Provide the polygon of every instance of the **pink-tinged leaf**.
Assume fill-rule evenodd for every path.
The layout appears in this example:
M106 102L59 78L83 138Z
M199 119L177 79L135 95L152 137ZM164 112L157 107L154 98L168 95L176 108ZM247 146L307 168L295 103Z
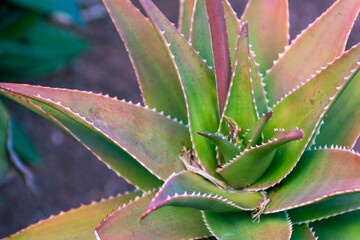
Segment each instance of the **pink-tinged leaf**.
M28 107L31 107L26 99L32 100L36 105L40 104L44 111L41 115L45 116L49 115L59 119L61 123L67 128L83 143L98 155L97 150L107 154L102 147L111 143L113 147L121 148L128 153L143 166L161 179L166 179L174 171L180 171L185 168L179 158L180 152L183 146L187 146L191 145L187 126L168 118L161 114L147 108L93 93L62 89L56 89L26 85L2 83L0 91L5 95L13 98ZM122 160L119 154L119 159L113 158L108 162L104 159L115 171L126 178L135 178L141 181L143 175L135 176L132 175L143 173L144 171L139 172L135 171L141 166L136 165L135 160L126 159ZM75 125L81 125L81 129L87 129L89 136L85 135L77 135L77 130ZM94 143L92 138L96 136L98 138L102 137L106 141L103 143Z
M251 127L249 131L244 137L244 143L246 144L246 148L248 149L257 145L260 141L262 136L262 132L266 124L270 119L274 113L271 111L265 114Z
M98 202L93 202L91 205L83 206L77 209L73 209L67 212L62 212L56 216L52 216L46 220L42 220L36 224L32 225L21 231L6 238L10 240L49 240L74 239L95 240L96 238L93 231L100 222L109 214L120 206L134 199L142 193L139 192L135 192L119 196Z
M291 236L291 240L315 240L317 239L312 231L309 227L309 226L305 224L300 224L302 225L293 225L292 229L293 231Z
M360 227L359 229L360 221L360 210L354 212L345 214L309 224L310 227L314 230L315 234L319 239L334 240L352 240L359 239L360 233Z
M209 212L204 211L203 214L204 220L211 233L218 239L225 240L245 239L258 240L267 240L271 239L282 240L289 240L292 232L291 228L291 224L285 213L274 214L270 215L262 215L259 222L253 220L250 213L248 212L223 213Z
M263 199L260 193L235 190L231 190L221 189L201 176L188 171L177 174L173 174L165 183L161 188L142 215L143 218L160 207L169 206L191 207L202 210L218 212L235 212L243 210L252 210L258 207Z
M279 136L275 136L273 140L263 144L259 146L253 147L244 151L238 156L228 163L224 165L216 171L226 180L229 185L235 188L240 188L251 184L260 178L264 173L267 169L273 159L277 149L281 146L291 141L297 140L301 139L304 135L303 130L291 130L287 131L281 131Z
M179 16L178 27L179 31L183 34L186 39L189 39L190 37L190 30L191 26L192 16L194 10L195 0L179 0Z
M294 224L305 223L316 221L353 211L360 209L360 192L354 193L347 193L342 195L338 195L312 204L289 210L288 212L291 219Z
M350 81L351 81L342 93L338 97L330 108L327 114L324 118L324 124L320 128L320 134L316 137L315 142L315 146L336 145L344 146L349 149L353 148L360 135L360 74L359 69L357 73Z
M289 93L286 97L273 108L274 115L269 121L263 130L265 141L272 138L276 128L293 129L298 127L304 131L305 135L299 142L292 142L279 148L268 170L261 179L252 186L252 189L263 189L272 186L281 181L284 177L290 173L300 158L303 152L315 133L326 112L333 101L336 97L346 85L358 68L357 62L360 62L360 44L345 53L330 64L305 84Z
M151 0L139 0L148 15L154 26L162 38L169 43L167 47L178 70L179 77L181 81L186 98L186 103L188 111L189 124L193 145L202 164L211 174L216 175L215 169L217 164L215 149L209 140L197 134L196 131L216 132L219 124L219 115L217 102L216 83L215 78L213 73L189 44L179 33L175 27L173 26L153 3Z
M279 187L269 191L268 195L271 201L267 206L265 213L272 213L307 205L335 196L355 192L360 192L360 155L347 150L331 149L309 151L305 152L294 170Z
M103 0L106 7L120 35L126 46L136 74L142 93L144 104L152 108L155 107L160 111L164 111L166 115L169 114L187 123L187 118L185 102L180 83L175 69L165 47L165 43L157 34L151 23L142 15L138 9L134 7L130 0Z
M268 94L267 96L270 101L270 105L273 104L293 88L300 84L310 77L336 57L343 53L351 29L360 9L360 0L338 0L325 12L297 37L285 51L267 74L264 80ZM266 37L266 46L274 47L269 43Z
M224 111L231 75L231 64L229 48L229 43L227 33L223 4L221 0L205 0L208 15L208 19L210 27L211 38L216 80L217 84L217 88L219 111L221 115Z
M237 55L234 66L234 71L232 77L228 94L225 108L224 115L233 119L237 123L238 127L244 130L250 129L256 122L258 119L253 91L251 78L250 61L249 49L248 34L248 29L246 24L243 25L239 38L237 49ZM220 132L223 134L227 134L228 130L225 121L224 116L222 116L221 127Z
M95 233L98 237L99 240L148 240L189 239L198 239L204 237L211 235L210 234L202 222L201 213L196 210L187 208L167 207L158 210L141 221L139 217L145 210L151 200L155 195L155 193L149 193L140 198L119 209L108 217L96 228Z
M260 64L259 71L263 74L273 65L273 61L278 58L278 54L284 51L285 46L287 46L289 41L289 23L288 0L250 0L247 5L242 17L242 21L247 21L249 25L249 39L256 56L255 60Z

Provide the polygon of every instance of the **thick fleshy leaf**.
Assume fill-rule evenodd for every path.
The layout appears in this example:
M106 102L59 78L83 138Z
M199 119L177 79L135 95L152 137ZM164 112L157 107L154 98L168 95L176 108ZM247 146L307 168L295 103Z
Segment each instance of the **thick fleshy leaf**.
M352 27L360 8L360 0L339 0L316 20L292 42L290 46L280 57L265 77L264 81L266 85L266 89L268 93L267 97L270 101L270 106L282 97L293 88L305 81L305 79L309 78L328 63L338 56L344 51L346 42ZM267 46L274 47L268 43L268 39L264 38ZM328 29L331 25L331 31ZM316 58L313 57L316 53Z
M179 153L182 147L190 145L188 130L185 126L149 109L112 98L87 92L62 89L55 89L16 84L8 84L2 83L0 92L32 109L44 116L52 119L62 125L80 141L101 158L115 171L136 185L142 184L153 186L158 186L159 182L153 179L150 173L146 173L144 166L159 177L165 179L174 171L180 171L184 168L182 163L179 159ZM38 111L39 103L44 112ZM129 179L136 179L136 183ZM133 158L142 164L140 165ZM126 155L125 151L131 155Z
M356 142L359 137L360 131L360 72L358 72L351 81L342 93L338 97L330 108L327 114L324 118L324 124L320 128L320 134L316 137L315 142L315 146L336 145L344 146L349 149L353 148Z
M188 43L179 33L176 28L172 25L160 11L150 0L139 0L160 35L163 39L169 43L168 48L173 58L174 64L176 64L178 71L186 97L186 105L187 103L190 132L193 142L193 146L201 162L204 166L211 174L216 175L215 169L217 164L216 158L215 149L209 140L197 134L196 131L216 132L219 124L219 115L217 102L216 83L214 74L195 52L193 48Z
M267 206L265 213L270 213L282 211L314 203L335 196L353 192L360 192L360 174L358 170L360 167L360 155L347 150L331 149L309 151L305 152L294 170L280 186L269 191L268 195L271 201Z
M71 210L67 212L62 212L56 216L51 216L48 220L43 220L36 224L32 225L6 239L13 240L50 240L70 239L87 240L91 239L95 240L96 238L93 231L100 222L109 214L120 206L129 202L142 194L139 192L132 193L112 198L95 203L95 202L87 206L81 206L80 208Z
M253 147L244 151L238 156L228 163L224 165L216 171L226 180L229 185L235 188L240 188L251 184L261 177L267 169L273 159L277 149L281 146L291 141L297 140L301 139L304 135L303 130L290 130L288 131L281 131L279 137L275 136L275 139L263 144L259 146Z
M8 169L9 166L8 159L6 143L7 143L8 129L10 117L8 112L5 106L1 101L0 104L0 179L5 174Z
M230 85L227 101L224 113L224 115L233 119L237 123L239 128L246 130L251 128L258 119L256 109L251 79L250 60L249 46L248 37L248 29L246 23L242 28L241 32L239 36L239 40L237 48L237 55L234 66L234 70ZM227 131L227 127L225 123L224 118L222 118L221 128L220 132L226 135Z
M289 240L291 236L291 224L285 213L274 214L261 216L260 222L254 222L249 212L224 213L208 212L203 211L204 220L210 231L214 235L219 239L226 240L248 239L257 240L273 239L282 240Z
M244 137L244 143L246 144L246 148L248 149L257 145L260 140L262 136L262 131L266 124L270 119L273 114L273 112L271 111L265 114L251 127L249 131Z
M297 208L292 209L288 211L291 219L294 224L305 223L323 219L353 211L360 209L360 195L359 191L354 193L347 193L333 197L308 205Z
M157 210L152 214L143 220L139 220L140 214L146 210L146 208L151 200L155 195L155 193L149 193L135 201L131 202L126 206L124 206L108 217L96 228L95 233L100 240L151 240L186 239L196 239L210 235L202 221L200 212L193 209L186 208L168 207Z
M360 227L359 229L360 221L360 210L354 212L345 214L309 224L315 232L315 236L319 237L319 239L334 240L351 240L358 239L360 235Z
M301 225L294 225L292 228L293 231L291 236L291 240L316 240L316 238L314 235L314 234L308 226L309 225L303 224Z
M284 48L288 45L289 37L289 23L288 0L265 1L257 0L250 0L246 7L241 21L247 21L249 25L249 39L252 46L252 50L257 54L255 59L259 64L259 71L263 74L273 65L273 61L277 59L279 53L283 52Z
M190 207L202 210L218 212L235 212L243 210L252 210L258 207L263 199L260 193L232 190L221 189L201 176L188 171L177 174L174 174L166 181L149 205L147 209L143 214L142 218L159 208L165 206L173 206Z
M268 170L265 174L258 182L253 185L253 189L263 189L274 185L285 177L294 167L300 158L302 154L315 132L324 115L334 99L341 91L356 73L359 69L357 62L360 62L360 44L341 55L343 56L337 59L329 65L312 79L297 89L295 89L273 108L274 115L269 121L263 130L265 141L272 138L275 128L293 129L298 127L304 131L305 135L300 141L290 143L279 148Z
M238 155L241 151L241 146L237 145L237 144L232 142L227 138L221 135L205 132L199 132L197 133L211 140L218 148L218 149L222 155L222 159L221 164L224 164L228 162Z
M168 54L163 41L158 35L152 25L129 0L103 0L103 1L109 12L116 27L126 46L133 64L142 93L143 99L145 104L152 108L155 107L159 110L171 115L187 123L187 118L185 102L183 94L176 70L172 63L171 59Z
M194 9L195 1L196 0L179 0L179 18L178 27L179 31L183 34L186 39L189 39L190 37L191 29L190 31L191 25L192 17Z

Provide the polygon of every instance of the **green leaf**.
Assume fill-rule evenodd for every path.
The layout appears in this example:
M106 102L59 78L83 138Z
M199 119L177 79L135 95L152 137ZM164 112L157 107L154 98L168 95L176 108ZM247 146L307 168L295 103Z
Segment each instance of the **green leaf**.
M217 239L228 240L248 239L257 240L266 239L289 240L291 235L291 225L285 213L274 214L261 216L260 222L253 222L250 212L223 213L207 212L203 211L204 220L211 233L217 237Z
M251 184L260 178L265 172L272 161L277 149L281 146L291 141L297 140L301 139L304 135L303 130L290 130L286 131L280 132L280 135L272 140L259 146L253 147L249 149L245 149L241 154L228 163L222 166L217 171L226 181L229 185L235 188L240 188Z
M216 175L215 169L217 164L216 158L215 149L209 140L198 135L196 131L216 132L219 124L219 115L217 102L216 83L213 72L208 67L195 52L185 39L181 36L177 30L166 18L154 4L149 0L139 0L145 10L154 26L162 38L169 43L168 47L169 53L173 56L173 60L176 65L186 97L186 103L188 111L188 115L190 128L190 132L193 142L193 146L201 162L204 166L211 174Z
M203 210L218 212L234 212L244 210L252 210L258 207L262 199L261 193L233 190L221 189L201 176L188 171L177 174L173 174L165 183L161 188L142 215L142 218L159 208L166 206L171 206L190 207Z
M259 63L259 71L263 74L273 65L273 61L277 59L279 53L283 52L284 48L288 45L289 37L289 21L288 0L267 1L249 0L242 17L242 21L247 21L249 26L249 39L252 46L252 49L256 54L255 60Z
M316 240L316 238L311 230L308 225L304 224L300 225L293 225L292 229L293 231L291 236L291 240Z
M76 0L69 0L65 1L61 0L35 0L37 1L29 0L7 0L7 1L22 7L32 10L36 12L47 14L53 13L57 13L62 12L60 13L66 14L73 19L76 23L81 24L83 23L83 21L80 14L80 10Z
M196 239L210 235L202 221L200 212L193 209L170 207L163 208L158 210L143 220L139 220L140 214L145 211L148 204L155 195L155 193L149 193L140 198L119 209L107 218L96 228L95 233L100 240L126 240L130 239L135 240L153 240L184 239Z
M264 213L270 213L282 211L314 203L335 196L360 191L360 175L358 169L360 169L360 155L347 150L331 149L325 149L305 152L294 170L279 187L273 189L268 192L268 196L271 200Z
M74 239L83 240L96 239L93 231L98 224L109 214L120 206L134 200L137 196L141 195L140 192L135 192L124 195L115 197L95 203L75 209L73 209L67 212L62 212L56 216L51 216L48 220L43 220L13 235L5 239L18 240L47 240Z
M60 124L94 152L122 176L142 188L159 186L160 182L153 177L146 169L160 178L166 179L174 171L180 171L185 168L179 158L181 147L191 145L187 127L156 112L149 109L112 98L87 92L31 86L15 84L0 84L2 93L17 101ZM25 100L31 98L34 104ZM39 103L43 111L38 108Z
M196 0L179 0L179 18L178 27L179 31L183 34L186 39L189 39L190 37L191 31L192 17L194 9L195 1Z
M356 142L359 137L360 131L360 97L358 97L360 94L360 73L358 72L351 80L351 81L341 94L337 97L324 118L324 124L320 128L320 134L316 137L315 142L315 146L336 145L344 146L349 149L353 148Z
M8 111L5 106L1 101L0 104L0 178L4 176L4 175L7 171L9 167L6 144L7 142L8 128L10 117Z
M248 149L257 145L260 141L262 137L262 132L266 124L270 119L274 113L271 111L265 114L251 127L249 131L244 137L244 142L247 144L246 147Z
M345 214L309 224L313 229L315 231L315 235L320 239L333 240L351 240L358 239L360 235L360 227L359 229L360 221L360 210Z
M342 54L345 48L346 43L354 22L360 9L360 0L340 0L335 3L296 38L280 57L265 77L264 81L266 85L267 96L270 101L270 106L282 97L293 88L302 83L305 79L309 78L328 63L338 56ZM268 44L269 39L265 37L266 44L261 44L272 48L273 44ZM331 25L331 31L328 29ZM317 56L314 58L314 53Z
M290 173L300 158L303 152L310 141L326 112L334 99L345 86L350 82L352 77L359 69L358 63L360 60L360 45L344 53L341 57L337 59L312 79L297 89L295 89L273 108L274 114L265 127L263 133L264 133L265 141L272 138L274 133L274 129L278 128L289 129L299 128L303 130L305 135L300 141L290 143L279 148L268 170L265 174L258 182L254 184L252 189L263 189L274 185L280 181Z
M160 111L162 111L187 123L187 115L184 97L176 70L168 54L163 41L157 34L151 23L133 5L130 0L116 0L118 1L103 0L104 3L116 27L126 46L133 64L142 94L144 103L152 108L155 107Z

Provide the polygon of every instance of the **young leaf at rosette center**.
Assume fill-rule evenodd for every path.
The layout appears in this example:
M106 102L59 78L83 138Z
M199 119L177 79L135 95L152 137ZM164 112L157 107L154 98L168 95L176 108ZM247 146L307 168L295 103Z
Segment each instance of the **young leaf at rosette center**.
M318 239L314 236L314 234L311 230L307 224L303 224L299 225L293 225L292 228L293 232L292 230L291 240L314 240Z
M149 193L140 198L119 209L108 217L96 228L95 233L100 240L126 240L130 239L135 240L146 240L191 239L197 239L211 235L203 224L200 212L196 210L187 208L167 207L158 210L143 220L139 220L140 214L146 210L146 208L151 200L155 195L155 193Z
M307 205L332 197L353 192L360 192L360 155L347 150L331 149L326 149L322 150L315 150L305 152L294 170L279 187L269 190L268 195L271 201L267 206L265 213L272 213Z
M73 209L64 213L63 212L56 216L51 216L49 219L40 221L36 224L32 225L25 229L6 238L10 240L44 240L77 239L82 240L96 239L93 231L98 224L109 214L120 206L125 204L134 199L141 194L138 190L138 192L131 193L96 202L86 206L82 206L77 209Z
M316 20L293 41L290 46L278 60L267 74L264 79L266 85L267 97L270 102L270 106L282 97L293 88L302 83L305 79L309 78L328 63L343 53L351 29L360 9L360 0L338 0L325 12ZM272 47L272 45L264 44ZM331 25L331 30L328 29Z
M171 115L187 123L187 116L185 102L180 83L175 69L165 47L165 44L151 24L129 0L103 0L104 3L116 27L126 46L133 64L142 93L144 104L152 108L155 107L159 110Z
M249 132L244 136L244 144L245 144L247 149L248 149L257 145L261 139L262 135L262 132L266 124L270 119L274 113L271 111L265 114L251 127Z
M253 49L256 54L256 60L259 64L259 70L262 74L266 74L266 70L270 68L273 64L273 61L277 59L279 53L283 52L284 48L288 45L289 39L289 21L288 0L264 1L254 0L250 0L246 7L241 21L247 21L249 25L249 31L250 35L249 39Z
M179 31L183 34L186 39L188 39L190 38L191 30L191 25L192 17L195 6L195 0L179 0L179 14L178 27Z
M295 89L271 110L275 113L263 130L265 141L272 138L274 134L274 129L280 128L289 129L299 128L303 130L305 135L300 141L290 143L279 148L268 170L261 179L252 186L252 189L263 189L274 185L280 181L290 173L300 158L303 152L310 141L330 105L341 90L351 79L359 67L357 63L360 61L360 45L357 46L344 53L340 58L338 58L312 79L297 89Z
M259 146L248 149L244 151L238 156L228 163L224 165L220 168L216 170L226 181L229 185L235 188L240 188L251 184L260 178L265 172L272 161L276 151L279 147L291 141L297 140L301 139L304 135L303 130L289 130L281 133L282 136L276 137L272 140Z
M334 100L334 104L332 105L324 118L324 124L320 128L320 133L315 139L315 146L334 145L344 146L349 149L353 148L355 144L359 137L360 131L360 72L358 71L356 75L351 79L351 81L341 94Z
M320 221L317 221L308 225L314 230L315 234L319 239L334 240L350 240L359 239L360 233L360 227L359 229L360 221L360 210L352 212Z
M241 146L238 145L230 141L228 138L221 135L212 133L204 132L196 132L199 134L211 140L218 148L223 157L222 160L221 164L224 164L228 162L241 153Z
M193 145L202 164L210 173L216 176L217 174L215 171L217 164L215 148L208 139L204 138L196 133L196 131L216 132L219 124L219 114L217 100L216 81L213 73L206 64L196 53L186 40L181 36L177 30L160 11L151 0L139 0L160 35L163 39L169 43L168 48L169 52L172 56L178 70L178 74L182 84L188 111L189 124Z
M244 24L240 33L239 38L237 49L237 56L235 61L234 70L231 81L224 113L221 123L220 132L226 135L227 133L227 128L224 117L225 116L229 117L235 120L239 127L243 129L250 129L253 125L258 119L253 92L251 77L250 62L249 48L248 37L248 31L247 24Z
M201 176L188 171L177 174L173 174L165 183L148 206L146 211L142 214L142 218L159 208L166 206L173 206L190 207L202 210L218 212L234 212L244 210L253 210L258 207L263 199L260 193L232 190L221 189Z
M204 220L211 233L216 236L217 239L226 240L244 239L261 240L270 239L285 240L289 240L291 236L291 224L285 213L274 214L270 215L262 215L260 222L254 222L249 212L220 213L203 211Z

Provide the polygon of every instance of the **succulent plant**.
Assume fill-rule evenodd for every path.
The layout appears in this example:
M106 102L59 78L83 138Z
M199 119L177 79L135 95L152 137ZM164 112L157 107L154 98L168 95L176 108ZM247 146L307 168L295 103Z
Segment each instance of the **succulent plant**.
M139 0L148 19L128 0L103 0L128 50L142 91L143 103L134 104L105 95L89 92L16 84L0 83L1 93L35 111L70 133L113 170L138 188L136 192L101 201L51 218L12 236L12 239L90 239L95 228L96 239L197 239L213 237L219 239L321 239L360 239L360 154L352 151L360 132L360 100L358 96L360 87L360 44L344 52L347 39L360 8L360 0L339 0L288 45L288 0L268 1L250 0L240 21L226 0L182 0L178 30L150 0Z

